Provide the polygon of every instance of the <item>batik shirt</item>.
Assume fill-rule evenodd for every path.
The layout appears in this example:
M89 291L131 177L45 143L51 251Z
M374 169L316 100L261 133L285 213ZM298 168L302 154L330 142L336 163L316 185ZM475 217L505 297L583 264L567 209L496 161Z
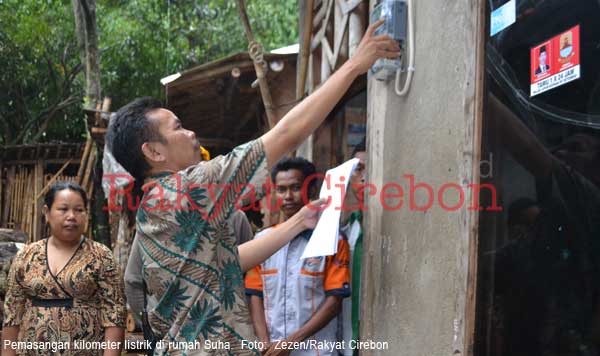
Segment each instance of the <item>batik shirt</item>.
M4 327L19 326L18 341L27 343L16 351L20 355L100 356L104 351L101 344L105 339L104 330L109 327L124 327L126 314L125 301L121 274L110 250L100 243L84 238L66 265L54 276L50 271L47 260L47 238L28 245L14 257L10 270L4 308L5 313L3 323ZM48 305L49 301L72 300L70 304L58 304Z
M249 342L255 340L244 293L243 278L233 229L228 220L237 202L255 197L261 195L268 172L264 147L260 139L235 148L230 154L197 164L175 174L163 174L148 180L144 187L145 193L138 211L136 233L143 263L143 277L148 289L148 301L149 321L154 333L163 341L157 345L155 355L259 355Z

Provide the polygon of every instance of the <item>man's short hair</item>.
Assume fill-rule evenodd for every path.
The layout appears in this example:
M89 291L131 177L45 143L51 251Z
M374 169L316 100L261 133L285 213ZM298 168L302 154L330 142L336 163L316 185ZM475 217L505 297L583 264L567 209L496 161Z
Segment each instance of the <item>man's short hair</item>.
M545 54L546 50L546 47L545 45L541 47L539 51L540 55L543 51Z
M117 161L137 180L143 179L150 168L150 166L146 160L142 151L142 143L150 141L157 141L164 142L164 138L160 135L157 125L151 123L146 116L147 112L163 107L159 100L149 97L142 97L134 100L117 111L111 121L107 132L106 139L108 147Z
M363 137L363 138L359 144L355 146L352 152L351 158L354 158L357 153L360 152L366 152L366 137Z
M303 180L304 180L316 174L316 168L314 164L302 157L286 157L277 162L271 169L271 178L273 183L276 183L276 177L279 172L286 171L294 169L299 170L303 175ZM308 188L310 190L315 187L316 187L317 181L316 179L311 179Z

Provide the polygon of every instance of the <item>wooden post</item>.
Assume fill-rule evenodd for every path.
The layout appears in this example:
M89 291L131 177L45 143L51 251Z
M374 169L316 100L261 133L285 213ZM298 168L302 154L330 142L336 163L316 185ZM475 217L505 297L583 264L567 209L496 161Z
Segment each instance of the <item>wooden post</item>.
M0 227L3 226L3 221L2 217L3 217L4 206L3 202L6 200L3 197L3 190L4 185L3 182L4 172L3 163L4 162L0 161Z
M300 51L301 56L298 81L296 87L296 98L299 99L303 97L305 90L309 59L311 52L311 45L313 14L314 0L307 0L305 9L303 26L302 31L302 41Z
M34 178L35 166L31 171L26 173L26 177L24 186L23 203L24 214L22 218L22 230L28 234L28 242L33 242L32 225L33 208L34 204L32 204L34 196L33 198L32 190L28 187L32 187Z
M344 13L339 0L335 0L334 3L333 40L333 47L334 59L333 57L334 64L331 66L332 72L339 68L348 58L348 32L345 30L348 25L348 20L349 14Z
M92 142L92 148L89 153L89 157L87 160L86 165L81 182L81 186L85 189L87 188L90 180L90 178L95 160L96 152L96 144ZM85 192L89 193L89 190Z
M34 202L35 206L34 213L34 229L33 233L34 241L40 240L42 236L42 220L41 215L43 204L43 197L38 196L41 192L43 188L44 184L44 162L40 159L36 165L36 172L34 186Z
M89 152L90 152L93 141L91 135L89 135L86 141L86 142L83 154L81 160L77 175L77 183L81 185L83 180L84 171L87 166L87 159L90 157Z
M40 199L46 192L49 188L56 180L60 180L61 178L61 174L71 162L73 160L68 160L59 170L58 172L53 175L43 187L40 191L36 197L36 199Z
M349 20L349 30L348 45L349 49L348 54L350 59L353 56L364 34L365 29L367 26L368 8L364 1L363 1L351 12Z
M110 107L111 103L111 98L109 97L104 97L101 108L102 113L97 113L95 122L95 126L98 127L105 128L106 126L105 122L102 116L105 112L109 112Z
M242 23L244 27L249 44L249 53L253 61L255 70L259 84L261 95L265 108L270 128L274 127L277 121L277 119L273 111L273 103L265 73L266 63L263 58L263 50L261 45L255 42L246 11L245 2L244 0L238 0L238 6Z
M23 168L20 166L17 174L15 198L14 202L15 202L13 213L13 219L12 219L15 224L15 228L20 229L20 225L22 212L22 200L23 172Z
M14 198L13 193L15 189L15 166L13 165L8 168L7 172L7 176L5 194L6 198L3 202L4 206L2 218L2 226L7 226L10 218L9 213L11 213L13 200Z

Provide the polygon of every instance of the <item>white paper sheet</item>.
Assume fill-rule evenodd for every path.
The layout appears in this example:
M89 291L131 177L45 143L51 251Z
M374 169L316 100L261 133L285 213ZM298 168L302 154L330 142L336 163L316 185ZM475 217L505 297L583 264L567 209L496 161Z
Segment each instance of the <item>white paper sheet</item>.
M324 181L319 196L321 198L331 198L331 202L323 212L303 253L302 258L306 258L332 255L337 252L337 247L339 234L341 209L343 205L343 197L339 185L345 184L345 191L347 191L348 184L352 173L359 162L359 158L354 158L336 167L327 171L326 175L329 179L330 184L327 188L327 180ZM345 177L342 183L340 177Z

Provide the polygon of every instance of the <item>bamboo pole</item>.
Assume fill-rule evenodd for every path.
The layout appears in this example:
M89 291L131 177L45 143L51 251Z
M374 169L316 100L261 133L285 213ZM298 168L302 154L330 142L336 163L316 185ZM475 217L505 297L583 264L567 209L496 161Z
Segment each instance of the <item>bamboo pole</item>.
M59 170L48 182L44 187L38 194L36 197L36 200L40 198L43 194L44 195L49 188L57 179L58 178L62 177L61 174L71 162L72 160L73 159L69 159Z
M32 201L33 207L33 214L32 239L34 241L36 241L38 237L39 219L39 213L38 209L39 207L37 198L41 184L41 177L42 173L40 173L41 166L42 164L40 160L34 167L33 192L33 197Z
M19 166L18 168L15 177L15 188L12 201L13 201L12 211L11 212L11 216L10 220L16 225L13 227L16 227L18 215L20 190L21 170Z
M308 63L311 52L311 42L312 32L313 12L314 0L307 0L306 13L305 12L303 34L301 48L300 72L296 88L296 98L299 99L303 97L305 90L305 85L307 76L308 68Z
M77 175L77 183L80 184L82 183L83 175L83 173L87 164L87 159L89 155L93 141L91 136L92 135L88 136L80 164Z
M17 188L16 184L17 182L17 174L16 167L12 165L9 177L11 180L9 187L10 190L9 199L7 203L7 212L4 213L6 217L5 219L6 225L15 221L13 219L14 213L15 193Z
M15 224L17 223L19 204L20 189L21 185L20 183L21 177L21 170L19 167L16 172L15 179L15 189L13 197L13 201L14 203L13 208L11 212L11 221Z
M243 0L238 0L238 7L240 15L249 44L248 52L253 60L255 70L259 84L261 95L265 108L270 129L274 127L277 121L277 119L273 110L273 102L266 77L266 63L263 57L263 49L261 45L255 41L250 25L246 10L245 1Z
M31 228L31 224L32 206L30 198L31 198L31 189L25 189L23 192L23 201L22 199L23 207L23 214L21 222L22 226L21 230L28 234L28 239L30 243L32 239ZM29 186L32 182L32 172L27 172L25 178L24 183L24 187Z
M2 226L2 220L4 209L4 205L3 203L5 200L3 196L4 192L4 184L1 184L2 180L4 176L4 169L3 164L4 163L0 162L0 226Z
M14 179L11 200L11 207L10 211L9 220L13 225L13 229L16 222L16 217L18 202L19 186L19 182L20 170L17 170L15 166Z
M15 213L15 223L19 223L21 226L22 224L23 208L24 208L23 203L24 184L25 174L23 167L19 167L18 189L17 200L17 205Z
M97 147L96 146L93 142L92 147L92 148L89 154L90 157L87 160L87 162L84 174L83 179L80 185L85 189L87 188L89 183L91 174L95 161ZM89 193L89 189L85 192Z
M7 182L5 192L5 196L6 198L3 203L4 207L2 218L2 224L5 225L9 223L9 214L11 211L11 204L13 200L13 196L15 176L15 166L10 166L7 171Z

